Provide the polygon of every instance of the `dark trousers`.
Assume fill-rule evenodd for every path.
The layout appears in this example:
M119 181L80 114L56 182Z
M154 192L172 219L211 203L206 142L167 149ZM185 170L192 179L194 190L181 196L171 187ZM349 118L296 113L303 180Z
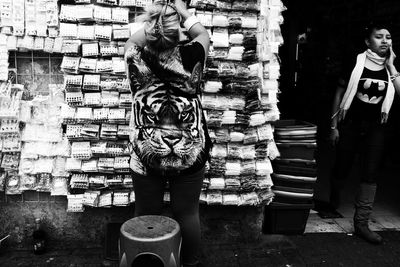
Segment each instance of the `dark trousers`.
M137 174L132 175L134 179L135 201L135 216L148 215L161 215L163 206L163 199L166 181L169 181L170 197L170 204L174 217L180 225L182 237L182 262L185 264L192 264L198 262L198 252L200 248L200 240L201 234L200 230L199 209L199 199L204 177L204 167L202 169L191 174L183 175L165 176L157 174L151 174L144 176Z
M386 126L369 122L354 122L350 121L342 125L339 131L339 142L337 147L335 164L333 172L333 182L343 182L348 176L354 162L356 154L359 152L361 168L361 183L376 183L380 164L381 166L384 153L385 127Z

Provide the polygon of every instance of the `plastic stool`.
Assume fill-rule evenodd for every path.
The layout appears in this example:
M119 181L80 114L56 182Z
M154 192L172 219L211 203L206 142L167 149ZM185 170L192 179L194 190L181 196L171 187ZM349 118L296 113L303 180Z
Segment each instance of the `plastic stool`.
M179 224L174 220L168 217L162 216L149 215L136 217L127 221L122 225L120 230L119 251L119 259L120 267L147 267L151 266L158 267L180 267L181 234Z

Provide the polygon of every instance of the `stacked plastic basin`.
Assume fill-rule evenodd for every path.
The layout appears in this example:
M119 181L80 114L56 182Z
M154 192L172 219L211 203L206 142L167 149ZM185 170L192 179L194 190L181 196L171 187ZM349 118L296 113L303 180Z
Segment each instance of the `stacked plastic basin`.
M270 206L266 206L263 230L264 233L295 234L301 234L304 232L310 209L313 208L313 204L314 186L317 179L317 167L314 155L317 147L316 139L317 129L316 125L307 122L296 120L281 120L275 123L275 140L281 156L273 161L273 165L274 173L272 177L274 185L273 189L275 196L274 200Z

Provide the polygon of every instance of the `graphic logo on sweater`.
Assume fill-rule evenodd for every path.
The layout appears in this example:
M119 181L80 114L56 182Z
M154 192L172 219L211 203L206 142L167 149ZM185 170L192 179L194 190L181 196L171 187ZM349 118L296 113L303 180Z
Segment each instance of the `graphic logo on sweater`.
M383 99L385 95L386 89L388 85L387 81L374 79L368 79L360 79L360 83L358 88L357 97L362 101L368 103L374 104L378 104Z

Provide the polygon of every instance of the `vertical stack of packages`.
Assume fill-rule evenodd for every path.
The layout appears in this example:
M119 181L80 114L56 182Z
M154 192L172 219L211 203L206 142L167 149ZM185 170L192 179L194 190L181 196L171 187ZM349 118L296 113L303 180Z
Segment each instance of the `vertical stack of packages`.
M0 0L0 23L1 33L7 35L7 44L8 50L15 50L19 49L39 51L52 52L58 36L58 9L57 0ZM59 49L56 48L54 52L60 52Z
M214 143L211 153L211 159L204 190L200 199L207 204L238 205L255 205L268 204L273 196L271 174L273 172L270 160L275 158L278 152L273 139L273 129L269 123L279 119L276 96L278 89L279 65L277 59L278 48L282 41L279 24L283 21L280 13L284 8L281 1L236 1L192 0L190 4L195 10L193 11L209 32L212 42L205 69L205 81L202 99L203 108L205 109L211 138Z
M63 95L61 91L54 89L49 92L55 92L45 97L39 96L30 101L25 101L21 100L24 87L20 85L9 85L10 90L1 92L0 103L0 130L2 159L1 162L0 191L5 190L6 194L11 195L21 194L25 191L49 192L53 195L67 195L67 187L68 173L65 172L65 165L66 157L69 156L69 144L67 140L63 139L60 114L60 107L63 100Z
M19 190L20 182L18 170L21 148L20 119L20 108L19 110L22 94L22 89L18 86L13 86L8 82L0 83L0 158L1 162L0 169L0 191L6 191L6 194L20 194L21 191Z
M317 127L313 124L301 121L291 120L280 120L275 125L275 140L280 152L280 157L274 161L274 173L272 177L274 184L273 188L275 195L274 201L266 211L266 217L264 230L269 233L300 234L304 232L310 209L313 207L313 188L317 178L317 173L316 162L314 156L317 145L316 140Z
M33 100L21 102L20 115L20 119L23 124L21 137L22 143L21 157L19 166L20 184L19 191L33 190L39 192L49 192L54 196L67 196L68 173L65 170L66 159L70 154L70 147L67 139L63 136L62 127L62 120L60 114L61 106L64 101L63 89L59 86L51 85L49 89L49 95L43 96L37 95Z
M134 201L132 178L129 172L129 162L130 158L128 149L129 123L131 104L132 100L128 82L125 75L124 50L125 41L130 37L129 20L129 8L117 6L117 1L98 1L94 4L90 4L91 1L76 1L76 5L61 5L60 16L60 36L62 40L61 51L64 55L61 66L64 73L65 104L61 112L66 130L66 135L71 144L71 157L67 159L66 168L71 174L69 185L68 206L68 211L75 212L83 211L85 206L94 207L106 207L127 205Z
M0 83L4 83L3 87L4 86L6 86L8 78L8 64L9 66L8 60L9 56L7 46L7 36L3 34L0 33Z

